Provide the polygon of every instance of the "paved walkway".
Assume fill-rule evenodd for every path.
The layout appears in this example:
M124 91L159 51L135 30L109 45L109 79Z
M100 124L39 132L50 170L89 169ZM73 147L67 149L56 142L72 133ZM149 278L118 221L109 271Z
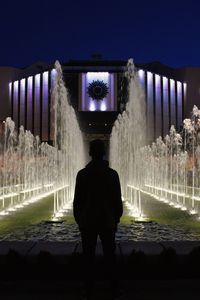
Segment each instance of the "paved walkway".
M135 280L133 281L124 281L122 284L125 294L120 300L185 300L195 300L199 299L200 291L200 280ZM0 282L0 299L3 300L74 300L80 300L80 288L81 286L79 282L70 282L58 281L54 282L46 281L38 282L40 281L16 281L14 282ZM96 286L94 300L109 300L109 296L105 282L96 282Z
M50 275L50 280L38 280L42 275L36 272L40 272L37 266L34 270L34 276L37 280L28 279L24 281L24 278L29 278L32 273L31 269L24 268L23 280L0 280L0 300L80 300L81 282L77 281L64 280L65 273L72 276L65 278L73 278L70 270L67 264L61 269L63 273L55 274L53 267L48 266L47 270L45 266L46 274ZM146 264L147 268L145 274L151 279L139 279L143 273L137 275L133 266L133 278L138 278L138 280L125 280L121 282L121 286L125 292L123 297L120 300L195 300L199 299L200 291L200 279L194 279L158 280L159 276L153 278L150 268L154 268L154 264ZM7 273L7 278L11 278L10 271L14 278L21 278L15 275L20 273L20 267L17 265L9 270L5 264L5 256L11 248L24 256L34 261L37 257L40 251L47 251L62 264L65 260L66 254L70 258L71 253L81 253L81 247L75 243L37 243L1 242L0 255L2 265L0 271L0 278L4 279ZM118 256L128 257L132 251L141 251L150 258L159 255L164 249L173 248L179 257L186 256L196 247L200 246L200 242L165 242L161 243L151 242L130 242L119 245L117 251ZM108 290L104 281L96 281L95 293L94 300L108 300L110 299ZM174 271L168 268L168 278L174 277ZM181 264L176 267L182 266L183 272L189 277L188 270ZM97 255L102 255L102 249L98 243L97 250ZM162 270L162 275L165 275L167 270ZM198 270L198 259L197 261L197 272ZM163 269L167 266L163 264ZM175 273L181 275L181 272ZM4 266L5 272L2 271ZM29 277L26 273L29 272ZM122 276L120 278L127 278Z

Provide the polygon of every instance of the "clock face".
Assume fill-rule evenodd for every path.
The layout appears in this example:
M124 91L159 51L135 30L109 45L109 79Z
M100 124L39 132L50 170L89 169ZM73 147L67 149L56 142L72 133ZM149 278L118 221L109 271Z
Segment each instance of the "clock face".
M108 92L108 88L107 84L103 81L97 80L93 80L89 85L88 89L87 90L89 97L90 97L94 100L98 100L96 101L102 100L107 96Z

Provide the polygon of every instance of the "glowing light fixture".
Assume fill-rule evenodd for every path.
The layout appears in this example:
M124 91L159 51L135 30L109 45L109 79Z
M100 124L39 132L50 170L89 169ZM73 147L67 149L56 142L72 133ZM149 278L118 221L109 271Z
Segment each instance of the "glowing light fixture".
M96 109L96 107L94 102L93 99L90 103L89 111L90 110L91 111L95 111Z
M105 102L102 102L101 105L101 109L100 107L101 111L106 111L106 106Z

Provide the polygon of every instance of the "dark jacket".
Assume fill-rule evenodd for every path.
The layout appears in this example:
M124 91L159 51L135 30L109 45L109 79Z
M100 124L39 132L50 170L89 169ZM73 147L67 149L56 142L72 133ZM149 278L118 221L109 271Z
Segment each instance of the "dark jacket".
M74 214L75 219L79 226L80 230L86 228L102 228L117 229L117 223L119 222L123 212L123 207L121 197L121 191L118 173L114 170L109 167L108 161L102 160L92 160L85 168L79 171L76 178L76 182L74 200L73 204Z

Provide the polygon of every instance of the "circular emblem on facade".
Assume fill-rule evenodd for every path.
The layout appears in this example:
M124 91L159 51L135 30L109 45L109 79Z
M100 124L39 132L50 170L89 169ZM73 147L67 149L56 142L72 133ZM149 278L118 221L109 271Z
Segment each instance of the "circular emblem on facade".
M102 100L107 96L108 92L108 87L106 83L102 81L98 80L95 80L89 84L88 91L89 96L94 100L98 100L96 101Z

